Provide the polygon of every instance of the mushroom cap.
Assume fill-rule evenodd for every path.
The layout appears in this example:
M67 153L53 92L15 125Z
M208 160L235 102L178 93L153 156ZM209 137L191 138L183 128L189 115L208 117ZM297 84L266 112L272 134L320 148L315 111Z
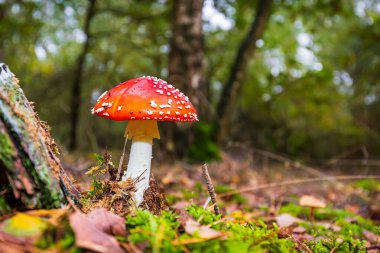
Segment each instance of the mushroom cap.
M187 97L181 92L170 84L165 81L155 77L147 76L133 79L124 82L105 92L100 96L95 105L91 110L92 114L112 120L116 121L135 120L147 120L170 121L187 121L191 122L198 121L197 113L194 107Z
M311 195L304 195L300 198L299 203L299 205L304 206L306 206L316 208L325 208L326 206L326 204L321 200Z

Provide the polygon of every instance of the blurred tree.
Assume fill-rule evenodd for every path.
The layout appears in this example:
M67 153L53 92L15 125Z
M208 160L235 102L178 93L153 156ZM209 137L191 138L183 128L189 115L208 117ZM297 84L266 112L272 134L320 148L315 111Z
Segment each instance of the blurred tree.
M90 29L91 23L95 15L95 8L96 0L88 0L88 7L86 13L86 18L85 18L83 31L85 38L82 50L78 57L77 61L77 65L75 70L74 79L72 84L71 95L70 122L69 148L72 151L76 149L77 145L77 130L80 113L81 102L82 96L82 82L84 67L86 56L89 50L91 38Z
M231 119L231 114L239 93L240 88L243 81L247 66L252 58L256 47L256 41L261 38L269 18L272 1L270 0L260 0L258 2L257 11L253 20L250 28L246 36L239 47L234 61L230 71L229 77L222 90L218 106L217 105L218 119L217 124L218 126L216 136L219 143L225 140L225 135L228 133L229 123Z
M173 84L188 96L196 108L200 118L204 110L201 106L201 99L204 99L205 89L204 84L204 51L202 25L202 18L203 0L174 0L172 14L171 26L172 32L170 40L170 48L168 66L169 75L168 76L168 82ZM169 152L175 151L176 157L180 156L182 157L187 153L189 145L193 140L194 136L188 128L179 128L174 125L166 138L166 147ZM180 137L187 136L186 138Z
M216 154L212 141L206 139L222 130L209 125L220 111L221 103L230 104L229 133L223 140L244 142L259 147L296 156L325 158L363 144L367 145L370 154L380 156L380 138L378 132L380 124L379 80L378 76L380 48L378 44L380 7L377 0L274 1L270 19L260 39L252 39L250 44L254 49L254 60L244 60L236 67L238 52L252 25L252 13L258 14L259 1L204 0L202 15L198 9L197 20L177 32L172 24L175 16L175 1L132 1L112 0L97 2L95 17L91 21L91 34L90 47L85 56L81 82L81 103L78 107L77 146L84 151L95 151L100 147L121 148L123 143L121 137L125 124L112 122L91 116L89 111L94 99L104 91L127 79L143 75L154 75L167 79L185 92L198 107L203 125L199 123L190 132L195 134L191 155L197 157L200 147L210 147L206 154ZM89 0L25 1L9 0L0 2L0 47L4 58L23 82L23 89L30 99L36 101L36 109L42 118L52 126L52 133L61 144L69 144L72 113L71 96L72 90L67 86L73 82L86 38L83 28ZM196 24L196 34L202 33L191 44L185 32L191 33L191 24ZM233 78L232 66L245 71L241 79L238 74ZM191 76L200 81L195 94L192 90ZM181 51L183 46L197 48L185 55ZM166 126L161 132L168 136L172 129ZM227 85L230 79L238 80L233 87ZM172 43L179 47L173 58ZM227 94L225 103L220 99L222 93ZM183 135L172 140L183 142ZM161 127L174 124L164 122ZM176 72L176 81L170 78ZM184 43L178 43L182 36ZM203 20L200 24L200 14Z

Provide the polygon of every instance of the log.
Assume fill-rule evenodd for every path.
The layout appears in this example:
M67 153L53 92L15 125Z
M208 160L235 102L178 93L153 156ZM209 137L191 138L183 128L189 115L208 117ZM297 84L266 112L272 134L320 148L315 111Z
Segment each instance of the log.
M58 152L57 146L51 137L47 124L41 121L35 112L32 103L27 99L19 85L16 77L9 69L6 64L0 62L0 215L15 209L19 210L44 208L44 209L60 207L65 201L63 193L58 182L60 177L64 172L57 156Z

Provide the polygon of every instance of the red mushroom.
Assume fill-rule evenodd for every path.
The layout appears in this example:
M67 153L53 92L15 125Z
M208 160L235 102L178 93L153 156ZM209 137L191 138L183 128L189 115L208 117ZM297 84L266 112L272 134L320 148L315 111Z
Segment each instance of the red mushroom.
M127 170L121 180L125 180L130 177L135 178L139 177L140 179L137 184L136 201L137 207L143 200L144 191L149 187L149 182L152 152L152 144L153 138L159 139L160 137L157 125L157 121L177 121L181 122L186 121L193 122L198 120L196 111L187 96L166 82L158 78L149 76L128 80L103 93L99 98L96 104L91 110L92 114L116 121L129 121L125 133L126 139L132 139L132 143Z

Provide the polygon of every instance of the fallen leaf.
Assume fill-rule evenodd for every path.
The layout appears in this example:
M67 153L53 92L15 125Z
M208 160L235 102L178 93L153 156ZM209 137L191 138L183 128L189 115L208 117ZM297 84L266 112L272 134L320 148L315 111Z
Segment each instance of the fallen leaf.
M299 226L295 228L294 228L292 232L294 233L301 234L305 233L306 232L306 228Z
M363 236L364 234L365 239L373 243L377 243L376 244L380 243L380 235L378 235L368 230L364 229L363 232Z
M108 211L104 208L100 208L92 211L88 214L87 213L87 217L91 222L93 224L100 230L109 234L122 236L126 236L127 234L125 223L125 219L113 213Z
M82 213L78 212L71 214L69 218L71 226L75 234L75 243L78 247L87 249L92 250L96 252L105 253L111 252L120 253L124 252L120 246L117 240L106 231L113 231L111 227L114 221L107 223L108 218L103 221L100 217L109 217L110 214L101 214L103 210L98 211L94 209L95 214L91 214L86 215ZM99 217L99 220L93 218Z
M285 227L290 226L301 221L301 220L287 213L283 213L275 218L276 222L277 223L279 227Z
M220 237L224 235L222 232L209 228L210 227L200 225L197 221L193 220L187 220L185 226L185 232L191 235L198 234L200 238L207 239L212 239Z
M184 210L187 206L191 205L191 203L187 201L179 201L177 202L172 205L171 206L171 207L176 209L180 209Z
M41 234L47 226L47 222L38 217L22 213L18 213L11 218L4 221L1 226L0 230L10 235L12 235L18 237L24 237L37 236Z

